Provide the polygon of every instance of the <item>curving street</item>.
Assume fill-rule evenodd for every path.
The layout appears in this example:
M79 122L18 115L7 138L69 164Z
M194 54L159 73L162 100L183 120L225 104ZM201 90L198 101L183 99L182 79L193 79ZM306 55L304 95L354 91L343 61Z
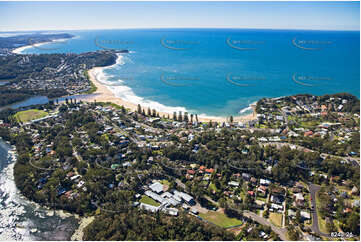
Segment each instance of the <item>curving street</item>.
M280 239L284 241L288 241L287 236L287 229L285 228L280 228L274 225L266 219L262 217L261 217L254 213L249 211L243 211L243 216L247 217L261 224L266 226L270 226L273 231L279 235Z
M312 215L312 223L313 221L311 228L313 232L321 236L328 237L332 237L328 234L324 233L320 231L319 227L317 211L316 202L316 194L320 189L321 187L318 185L314 184L310 184L308 185L311 197L311 203L313 208Z

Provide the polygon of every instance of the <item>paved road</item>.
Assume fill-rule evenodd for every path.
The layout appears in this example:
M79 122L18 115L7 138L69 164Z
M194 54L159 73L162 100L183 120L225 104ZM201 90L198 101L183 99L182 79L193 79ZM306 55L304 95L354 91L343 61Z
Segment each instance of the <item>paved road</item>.
M309 189L311 197L311 203L314 211L312 211L312 223L313 221L311 228L313 232L319 235L326 237L330 237L330 235L328 234L326 234L320 231L319 227L317 211L316 202L316 193L320 190L320 186L315 184L309 184Z
M247 217L261 224L266 226L270 226L273 231L278 234L281 240L286 241L288 240L286 235L287 233L287 229L283 228L280 228L274 225L270 222L264 218L259 216L256 214L252 212L248 211L243 211L243 216Z

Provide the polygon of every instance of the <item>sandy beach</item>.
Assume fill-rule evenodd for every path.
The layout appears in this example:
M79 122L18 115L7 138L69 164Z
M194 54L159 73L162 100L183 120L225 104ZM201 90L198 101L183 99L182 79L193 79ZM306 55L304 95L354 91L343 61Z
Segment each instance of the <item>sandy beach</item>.
M88 69L89 78L94 84L97 88L97 89L93 94L88 96L81 99L83 101L91 102L95 101L102 102L110 102L114 103L118 105L122 105L127 108L133 111L137 110L137 104L126 101L120 98L115 96L106 86L99 82L96 77L96 73L105 67L95 67L89 70ZM202 122L208 122L211 120L214 122L226 122L228 118L224 117L210 117L198 115L198 120ZM256 114L254 109L253 113L248 115L243 115L237 116L233 118L235 122L241 121L242 122L246 122L252 120L256 118ZM173 113L159 112L160 116L166 115L173 116ZM142 108L148 108L144 106L142 104ZM152 107L149 108L154 109Z
M68 38L66 39L56 39L51 41L38 43L24 46L22 46L13 50L12 53L17 54L21 54L22 52L23 51L30 48L34 47L38 47L46 44L57 42L63 42L72 38Z

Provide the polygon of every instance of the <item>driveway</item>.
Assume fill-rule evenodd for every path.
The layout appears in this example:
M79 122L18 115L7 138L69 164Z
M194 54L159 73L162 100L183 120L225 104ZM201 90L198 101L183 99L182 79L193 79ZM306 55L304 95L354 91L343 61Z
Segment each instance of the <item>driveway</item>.
M318 185L314 184L310 184L308 185L311 197L311 203L314 211L312 213L312 222L311 230L315 233L321 236L327 237L331 237L330 234L327 234L320 231L319 227L317 211L316 202L316 194L320 189L321 187Z
M274 225L270 222L264 218L259 216L256 214L252 212L248 211L243 211L243 216L247 217L261 224L266 226L270 226L273 231L277 234L278 234L281 240L286 241L288 240L286 235L287 233L287 229L283 228L280 228Z

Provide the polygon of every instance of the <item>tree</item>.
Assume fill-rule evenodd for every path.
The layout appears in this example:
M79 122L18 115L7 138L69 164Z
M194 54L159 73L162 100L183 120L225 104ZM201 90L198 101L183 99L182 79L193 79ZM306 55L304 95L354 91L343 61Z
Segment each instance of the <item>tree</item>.
M173 112L173 120L176 121L177 121L177 116L176 112Z
M138 104L137 107L137 111L140 115L142 113L142 109L140 104Z
M233 123L233 116L231 114L230 119L230 123Z
M193 123L193 114L191 114L190 117L191 123Z
M188 112L185 112L184 117L184 121L188 123Z
M224 208L227 206L227 202L226 201L223 197L219 199L218 202L220 207Z
M263 213L263 217L265 218L269 218L269 211L267 208Z
M178 121L182 122L183 120L182 116L182 112L180 110L178 116Z
M288 233L287 231L288 236L290 239L291 240L296 241L300 239L299 233L297 231L294 227L295 226L291 225L287 227Z
M301 220L301 216L299 208L296 213L296 222L300 224L302 221Z
M148 108L147 115L150 116L151 116L151 110L149 106Z

